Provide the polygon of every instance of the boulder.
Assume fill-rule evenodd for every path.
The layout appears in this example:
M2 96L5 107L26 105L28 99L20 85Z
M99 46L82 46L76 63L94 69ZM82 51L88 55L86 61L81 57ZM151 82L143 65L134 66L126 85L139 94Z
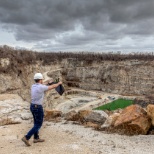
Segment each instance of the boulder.
M134 100L134 104L140 105L142 108L146 108L150 102L150 101L147 97L145 98L135 98Z
M77 112L73 110L74 111L71 111L67 113L64 115L65 119L65 120L70 121L78 121L79 120L79 116Z
M98 124L102 124L101 125L104 123L108 116L104 111L92 111L92 112L85 116L85 120L86 122L90 122Z
M85 122L85 118L91 113L93 112L90 110L80 110L78 113L80 122L83 123Z
M0 126L14 124L20 124L21 123L21 119L19 118L12 117L4 116L5 117L1 117L0 122Z
M152 124L154 127L154 105L150 104L147 106L147 113L150 118L151 118Z
M62 116L62 112L57 110L49 110L45 109L44 114L44 119L47 121L49 121L57 118Z
M84 124L85 128L90 127L91 127L96 130L99 130L101 126L101 125L91 122L88 122Z
M120 113L114 113L108 117L105 122L101 127L102 128L106 128L114 126L115 122L120 115Z
M29 120L33 118L32 113L28 112L24 112L20 114L22 120Z
M127 107L122 111L122 112L115 122L114 127L115 129L119 129L121 130L117 132L120 132L121 134L132 135L143 134L143 135L147 134L148 131L151 125L151 121L146 112L143 108L137 105L132 105Z

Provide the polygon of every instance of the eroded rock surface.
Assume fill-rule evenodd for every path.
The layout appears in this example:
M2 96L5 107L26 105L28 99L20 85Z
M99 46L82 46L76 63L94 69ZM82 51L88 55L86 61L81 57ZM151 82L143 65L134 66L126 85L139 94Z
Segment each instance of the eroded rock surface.
M30 98L29 93L30 86L33 82L33 78L34 72L39 72L43 73L46 72L49 77L54 78L61 78L66 88L73 87L88 90L97 90L110 93L128 95L152 95L154 92L153 84L154 80L154 73L153 69L154 65L154 61L131 60L127 61L103 61L99 63L95 61L88 64L83 61L79 61L76 59L62 59L61 63L57 63L48 65L43 65L41 61L39 61L32 65L30 64L25 66L17 63L19 62L15 62L16 68L15 73L11 72L4 72L0 74L1 81L0 82L0 93L17 93L28 102ZM9 68L11 64L7 58L1 60L1 65ZM49 94L46 98L47 102L51 100L51 97ZM23 88L24 85L24 90Z
M93 90L99 90L105 92L120 94L127 95L140 95L147 94L149 95L154 93L153 85L154 77L154 70L153 72L154 61L131 60L127 61L103 61L98 64L97 62L93 62L89 64L84 63L86 62L81 61L81 62L76 59L68 59L64 66L65 68L65 77L67 85L74 87L77 87L82 89Z
M29 107L29 103L25 101L23 101L21 97L17 95L13 94L1 94L0 97L0 126L3 125L14 124L21 123L22 120L28 120L32 118L32 115L30 114Z

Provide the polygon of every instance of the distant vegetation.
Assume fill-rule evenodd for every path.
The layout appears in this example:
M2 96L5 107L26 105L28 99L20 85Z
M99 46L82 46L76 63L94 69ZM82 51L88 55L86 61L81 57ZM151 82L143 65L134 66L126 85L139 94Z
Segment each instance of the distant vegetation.
M7 69L16 71L15 70L19 63L20 64L26 65L30 64L34 64L38 61L42 61L43 66L44 65L47 65L55 62L59 62L64 59L70 58L74 58L80 61L84 60L87 64L91 64L94 61L98 62L107 61L115 61L134 60L132 59L141 60L146 60L144 61L154 60L154 54L152 53L143 53L129 54L111 53L104 53L78 52L38 52L21 49L15 49L6 45L3 46L0 46L0 58L9 58L11 62L10 68L7 68ZM0 68L0 72L2 72L8 71L5 68Z
M104 105L94 109L97 110L109 110L110 111L115 110L121 108L122 109L128 106L133 104L133 100L117 99L119 100L116 100L110 103Z

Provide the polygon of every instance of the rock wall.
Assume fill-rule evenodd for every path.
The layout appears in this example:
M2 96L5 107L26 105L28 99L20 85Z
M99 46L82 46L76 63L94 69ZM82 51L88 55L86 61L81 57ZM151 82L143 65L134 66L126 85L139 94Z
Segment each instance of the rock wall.
M100 90L106 92L119 94L128 95L149 95L153 94L154 90L154 85L153 87L154 79L154 61L140 61L136 60L124 61L103 61L99 63L95 62L88 64L82 61L80 61L73 59L68 59L64 66L63 73L65 77L66 82L68 86L78 87L83 89L92 90Z
M23 100L30 102L30 90L31 86L34 82L33 77L36 72L40 72L42 73L46 72L50 70L56 70L60 68L60 65L56 63L49 65L42 65L42 63L43 62L39 61L34 65L24 65L24 62L19 64L17 64L16 70L10 70L10 72L6 71L0 73L0 94L5 94L3 93L12 94L17 94L23 98ZM6 63L5 61L7 60L1 58L0 61L0 67L1 67L7 70L7 67L9 67L10 63L8 58Z
M51 77L58 77L62 78L65 87L74 87L89 90L97 90L112 93L126 95L152 95L154 92L154 85L153 87L154 79L154 61L140 61L136 60L122 61L105 61L99 62L93 61L80 61L76 59L71 58L65 59L60 62L62 63L51 63L51 65L42 65L42 61L39 61L35 64L24 65L24 63L17 64L16 71L5 72L5 71L0 74L0 93L8 93L19 94L25 101L30 101L30 88L33 81L33 77L34 73L39 72L43 73L46 72L50 72L47 74ZM9 59L1 59L1 67L6 68L10 65ZM49 101L53 100L52 96L49 93L46 99Z

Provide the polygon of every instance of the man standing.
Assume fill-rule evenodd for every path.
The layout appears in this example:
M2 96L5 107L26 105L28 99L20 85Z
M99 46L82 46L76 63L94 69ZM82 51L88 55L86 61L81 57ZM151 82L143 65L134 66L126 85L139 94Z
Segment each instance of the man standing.
M34 79L36 83L32 85L31 90L31 100L30 111L31 111L33 116L34 124L33 128L22 138L22 141L28 146L30 146L29 140L34 134L34 138L33 142L35 143L39 142L43 142L46 140L39 138L39 129L41 128L43 121L44 113L42 105L43 105L44 92L49 90L54 89L59 86L63 82L58 82L57 84L49 85L51 86L43 85L43 75L41 73L37 73L34 75Z

